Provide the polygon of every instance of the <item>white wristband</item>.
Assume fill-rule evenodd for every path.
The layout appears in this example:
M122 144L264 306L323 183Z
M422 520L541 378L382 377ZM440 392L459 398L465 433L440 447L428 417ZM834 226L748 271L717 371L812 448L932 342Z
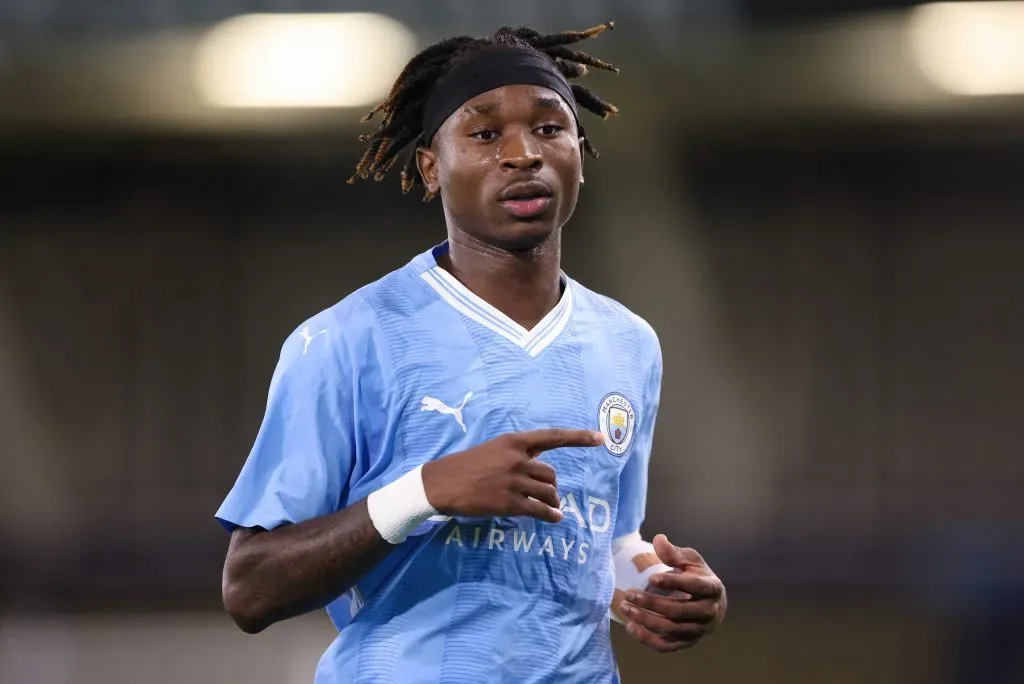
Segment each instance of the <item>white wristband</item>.
M423 483L421 465L400 477L395 481L370 494L367 499L368 512L373 525L384 539L392 544L398 544L404 541L413 530L428 519L439 512L428 502Z
M613 540L613 565L616 593L625 593L633 589L647 591L652 589L649 585L650 577L655 574L672 571L671 567L658 561L653 545L643 540L638 532ZM614 612L610 611L611 620L622 622ZM644 562L637 562L640 558Z

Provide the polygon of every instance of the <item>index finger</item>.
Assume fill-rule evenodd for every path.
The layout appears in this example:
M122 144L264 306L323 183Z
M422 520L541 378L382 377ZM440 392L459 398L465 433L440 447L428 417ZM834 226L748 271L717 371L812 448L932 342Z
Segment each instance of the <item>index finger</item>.
M535 457L544 451L566 447L594 447L603 444L604 438L602 434L596 431L561 428L549 428L518 433L517 437L520 442L527 450L530 457Z

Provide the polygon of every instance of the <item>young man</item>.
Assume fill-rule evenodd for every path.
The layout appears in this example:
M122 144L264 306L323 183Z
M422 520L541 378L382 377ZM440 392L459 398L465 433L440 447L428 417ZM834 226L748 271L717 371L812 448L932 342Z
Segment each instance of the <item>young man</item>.
M448 240L307 321L285 342L271 383L266 415L250 457L216 517L233 533L222 578L225 607L243 630L256 633L274 622L326 606L340 634L320 661L317 683L612 682L618 679L609 633L609 617L624 623L631 636L662 652L689 646L713 629L725 615L724 587L696 552L675 547L661 534L648 544L638 534L644 514L648 465L661 382L661 352L653 329L625 308L570 279L559 269L561 230L577 204L584 151L596 155L579 122L579 106L606 117L616 109L570 79L607 64L565 46L612 27L544 36L530 29L503 29L490 38L456 37L428 48L410 62L377 112L384 117L357 169L357 177L381 179L405 147L414 146L402 172L403 191L423 183L429 198L441 194Z

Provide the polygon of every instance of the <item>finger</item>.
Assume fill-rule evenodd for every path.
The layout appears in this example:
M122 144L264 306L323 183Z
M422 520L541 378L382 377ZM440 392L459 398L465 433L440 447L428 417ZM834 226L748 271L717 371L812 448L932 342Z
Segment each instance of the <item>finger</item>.
M627 632L634 638L643 643L660 652L670 652L693 646L699 638L693 639L673 640L657 634L646 627L632 620L626 623Z
M664 616L676 624L691 623L695 625L704 625L713 623L717 616L718 610L714 601L710 599L705 599L696 601L655 595L649 592L633 591L627 597L627 603L634 605L651 612Z
M560 500L556 489L553 485L537 481L527 477L522 477L516 481L515 486L521 493L556 509L560 509Z
M521 471L526 474L532 479L549 484L553 486L557 486L557 475L555 470L550 464L534 459L525 462Z
M664 636L668 636L672 631L675 626L673 622L666 617L643 609L627 601L623 601L620 606L621 613L629 620L644 626L656 634Z
M656 634L672 641L687 640L695 641L705 635L707 629L701 625L693 623L679 623L662 614L645 610L625 600L619 609L630 620L642 625Z
M551 523L559 523L563 518L563 514L558 508L554 508L540 501L523 497L520 505L518 513Z
M706 563L699 553L694 549L687 547L682 548L674 546L667 538L664 534L657 534L652 543L654 547L655 551L662 562L673 567L681 569L690 566L702 566L707 567Z
M658 573L650 577L649 582L650 586L660 589L684 592L697 599L705 598L716 599L721 597L724 587L718 577L689 571L675 572Z
M550 428L518 433L518 439L531 457L535 457L547 450L566 447L594 447L604 443L604 439L600 432L584 430L561 428Z

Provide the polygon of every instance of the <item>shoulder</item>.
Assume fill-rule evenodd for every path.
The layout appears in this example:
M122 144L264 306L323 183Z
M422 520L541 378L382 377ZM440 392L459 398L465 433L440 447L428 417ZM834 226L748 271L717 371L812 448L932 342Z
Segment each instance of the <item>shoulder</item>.
M337 303L310 316L295 325L284 341L282 347L282 361L294 362L299 356L315 361L325 362L336 358L342 350L366 336L374 327L372 310L368 307L360 292L356 291Z
M403 267L359 288L338 302L306 318L294 327L282 345L282 360L286 365L301 358L305 364L325 366L336 365L359 367L369 365L385 365L389 337L400 333L402 321L423 307L423 285L412 268Z
M654 328L648 321L615 299L591 290L576 281L572 281L573 291L576 304L585 314L589 314L595 318L594 322L604 330L616 335L624 335L634 340L649 364L657 366L660 373L661 359L661 350L660 341Z

